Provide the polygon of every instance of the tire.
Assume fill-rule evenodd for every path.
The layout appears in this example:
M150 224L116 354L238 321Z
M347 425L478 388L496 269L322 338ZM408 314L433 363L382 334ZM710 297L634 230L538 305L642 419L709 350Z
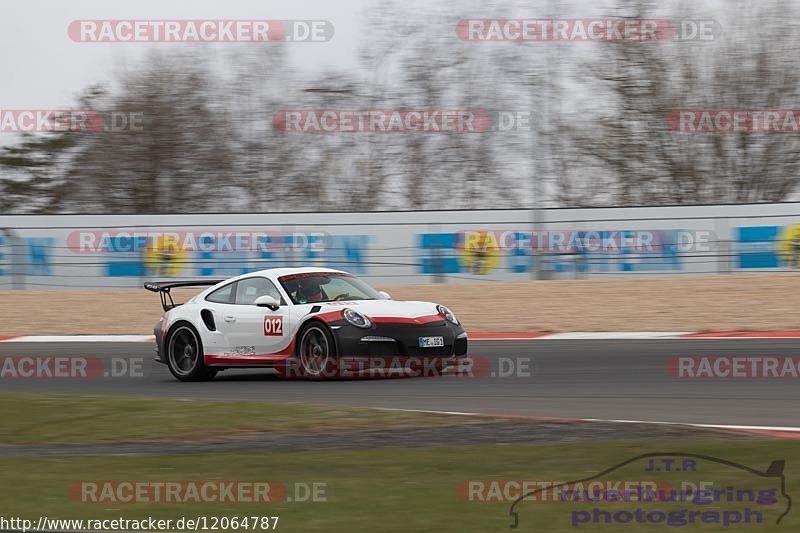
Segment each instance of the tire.
M165 343L168 368L173 376L180 381L186 382L209 381L216 375L217 370L206 367L204 363L204 353L201 339L195 328L187 322L179 322L170 329Z
M301 377L314 380L335 378L339 376L338 356L336 352L336 346L330 330L320 322L314 321L305 325L298 334L297 349L297 360Z

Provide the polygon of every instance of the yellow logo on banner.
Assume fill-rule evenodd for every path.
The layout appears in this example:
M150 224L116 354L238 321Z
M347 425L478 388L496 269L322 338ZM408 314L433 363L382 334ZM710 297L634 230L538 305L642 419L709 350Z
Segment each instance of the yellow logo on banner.
M785 226L777 239L777 249L779 257L782 263L792 267L800 267L800 224Z
M502 254L495 232L465 232L464 235L461 256L461 263L465 267L473 274L485 275L490 271L497 268L500 263Z
M185 267L188 255L186 251L182 248L178 236L163 235L152 239L148 245L143 251L144 264L148 275L153 275L171 277L181 274Z

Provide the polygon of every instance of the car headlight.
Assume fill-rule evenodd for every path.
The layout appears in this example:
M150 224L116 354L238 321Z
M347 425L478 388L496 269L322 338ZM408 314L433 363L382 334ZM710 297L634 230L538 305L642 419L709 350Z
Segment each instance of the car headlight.
M455 325L460 325L459 321L453 313L446 307L441 305L437 305L437 309L438 313L442 316L448 321Z
M368 317L350 308L343 309L343 315L346 321L352 325L361 328L365 329L371 327L372 324Z

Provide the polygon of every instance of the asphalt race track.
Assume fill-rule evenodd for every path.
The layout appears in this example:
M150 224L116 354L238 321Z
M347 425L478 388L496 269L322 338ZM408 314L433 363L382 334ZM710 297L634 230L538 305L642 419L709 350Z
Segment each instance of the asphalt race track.
M74 379L2 377L1 391L132 395L145 397L267 400L322 404L551 417L790 427L799 426L800 379L674 379L667 371L667 361L674 356L800 356L799 340L615 340L472 342L469 354L492 367L484 376L401 379L378 379L320 382L278 380L269 370L225 371L210 383L178 383L163 365L154 362L151 343L0 343L0 356L89 356L114 359L120 373L133 361L141 365L141 372L123 376Z

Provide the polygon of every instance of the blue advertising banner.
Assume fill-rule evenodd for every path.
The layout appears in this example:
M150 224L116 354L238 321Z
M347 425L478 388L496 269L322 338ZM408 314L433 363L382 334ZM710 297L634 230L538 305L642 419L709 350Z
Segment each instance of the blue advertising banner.
M299 264L342 269L357 274L364 274L367 270L366 256L369 239L366 235L332 235L325 233L275 233L183 231L179 232L151 232L146 237L125 235L99 236L92 249L106 257L105 275L113 277L124 276L189 276L228 277L263 269Z
M455 274L524 273L533 271L537 257L546 262L545 269L556 272L650 272L679 271L683 269L682 253L697 246L696 235L682 230L638 230L624 231L550 230L538 232L466 230L452 233L424 233L417 236L421 257L420 272L426 274Z
M783 226L760 226L740 227L735 229L735 237L737 249L738 265L739 269L761 269L794 268L800 267L800 225L794 224Z
M52 263L51 258L55 242L55 238L39 238L29 237L20 239L13 245L9 238L0 237L0 276L10 274L10 266L13 259L21 265L20 273L29 276L50 276L52 272Z
M745 269L777 268L781 266L776 241L780 233L781 227L777 226L760 226L758 227L744 227L736 228L736 237L738 256L738 268Z

